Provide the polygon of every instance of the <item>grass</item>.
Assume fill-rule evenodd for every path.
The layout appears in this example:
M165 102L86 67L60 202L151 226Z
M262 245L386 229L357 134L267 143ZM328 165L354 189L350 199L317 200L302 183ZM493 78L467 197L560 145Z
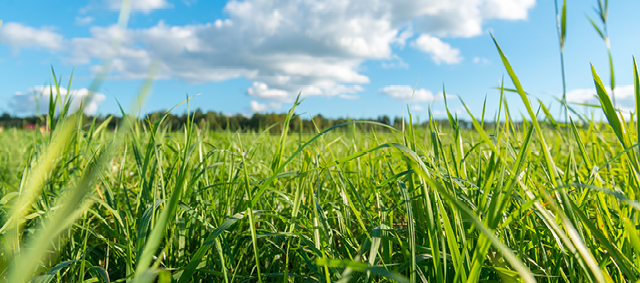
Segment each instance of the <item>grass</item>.
M543 105L535 109L495 38L494 42L515 89L501 89L495 128L486 131L484 114L478 121L469 111L475 129L460 129L457 118L447 111L450 127L441 127L431 118L428 128L414 128L411 113L401 132L390 127L391 133L365 132L358 128L363 122L350 122L327 129L316 129L317 134L289 133L284 129L281 134L203 131L190 119L181 132L170 132L162 119L140 121L133 110L114 132L64 110L55 123L50 122L51 133L11 130L0 133L0 250L0 282L384 282L638 282L640 271L639 194L640 190L639 161L640 122L623 119L593 67L594 84L606 122L578 117L587 123L557 122ZM506 98L514 91L527 109L524 123L514 123ZM636 113L640 113L640 81L634 68ZM67 109L69 101L51 101L49 122L57 109ZM295 117L297 99L285 120L273 126L286 128ZM561 52L566 30L564 3L560 30ZM151 84L151 78L142 88L140 102ZM350 130L337 133L336 127Z

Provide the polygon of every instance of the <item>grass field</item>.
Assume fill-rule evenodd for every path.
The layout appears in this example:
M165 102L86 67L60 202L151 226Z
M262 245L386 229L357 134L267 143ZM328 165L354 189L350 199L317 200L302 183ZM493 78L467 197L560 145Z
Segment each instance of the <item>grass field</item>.
M179 132L169 132L161 119L141 122L129 113L115 132L64 109L56 121L54 103L47 121L52 133L7 129L0 133L0 282L10 282L362 282L638 282L640 278L640 202L636 201L640 192L640 124L619 114L596 71L592 72L604 121L593 121L585 117L561 123L552 118L544 106L535 109L496 42L514 90L500 89L499 110L491 122L500 122L495 129L484 130L484 117L473 117L474 130L459 129L457 119L449 113L450 126L413 127L410 114L402 131L364 132L358 127L367 122L351 122L330 129L316 129L317 134L296 133L268 134L201 131L192 120ZM525 120L515 123L505 99L521 100L526 107ZM640 83L635 69L635 113L640 113ZM286 128L294 116L298 100L285 120L272 126Z

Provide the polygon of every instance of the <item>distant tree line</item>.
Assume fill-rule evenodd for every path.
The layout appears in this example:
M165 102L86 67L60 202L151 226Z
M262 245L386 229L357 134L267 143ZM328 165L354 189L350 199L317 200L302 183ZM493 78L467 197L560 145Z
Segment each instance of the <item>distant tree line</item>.
M263 131L286 118L286 114L272 113L256 113L251 116L247 116L239 114L233 115L226 115L222 113L209 111L205 113L198 108L195 112L180 114L168 113L162 124L173 132L182 129L188 121L193 121L200 129L207 128L215 131L250 132L258 132ZM351 121L371 121L393 127L400 130L403 124L403 118L399 117L390 118L386 114L373 119L327 118L319 114L312 117L298 116L291 120L289 126L289 132L313 132ZM32 129L46 125L47 116L38 116L18 117L5 113L0 116L0 127L6 129L11 128ZM154 123L167 112L158 111L140 117L141 122ZM389 131L389 128L378 125L365 123L358 123L356 127L360 130L366 131L374 129L378 131ZM95 124L102 124L109 116L98 116L94 117L85 115L84 120L87 125L95 119ZM107 127L114 130L121 120L120 116L113 116L109 122ZM282 124L269 128L270 133L278 133L282 131ZM472 127L471 123L462 120L458 122L462 129ZM449 120L435 120L439 125L448 126ZM485 127L489 128L493 127L493 123L485 123ZM429 121L419 121L425 127ZM416 120L413 124L418 124Z

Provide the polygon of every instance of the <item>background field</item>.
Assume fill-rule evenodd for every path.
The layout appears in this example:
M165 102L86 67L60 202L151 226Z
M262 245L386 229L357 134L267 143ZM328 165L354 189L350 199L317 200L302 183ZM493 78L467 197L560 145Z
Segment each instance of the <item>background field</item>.
M0 264L6 282L29 279L31 269L41 282L124 282L132 279L151 282L159 272L158 282L234 282L383 281L476 282L534 280L541 282L636 282L640 248L636 217L638 184L636 146L623 146L609 124L596 122L579 126L559 124L549 118L514 125L509 112L502 107L498 127L484 132L480 119L475 130L460 130L452 116L452 126L411 127L410 116L402 131L380 132L361 130L361 123L350 123L312 135L300 133L268 134L201 131L191 120L180 132L167 132L160 119L137 124L134 119L125 119L116 133L81 120L74 114L60 120L52 133L11 129L0 133L0 184L3 251ZM626 125L623 139L636 137L634 122ZM273 127L286 127L295 110Z

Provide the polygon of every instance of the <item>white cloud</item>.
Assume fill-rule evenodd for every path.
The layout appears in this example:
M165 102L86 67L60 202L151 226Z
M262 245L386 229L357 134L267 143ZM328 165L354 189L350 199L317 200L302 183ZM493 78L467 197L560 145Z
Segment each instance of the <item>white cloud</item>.
M567 92L567 101L569 102L584 103L590 101L598 101L597 94L595 87L594 88L590 88L574 89ZM634 85L623 85L621 86L616 86L614 94L617 101L632 98L634 95ZM611 96L611 88L606 86L607 93Z
M488 59L483 57L474 57L473 59L473 63L478 64L482 64L487 65L485 64L489 64L492 62Z
M409 66L403 59L398 56L394 54L393 54L389 60L382 61L381 66L382 68L389 69L405 69L409 67Z
M281 103L273 102L268 104L271 109L278 110L282 108L282 104Z
M431 34L441 37L445 36L462 37L470 37L480 35L483 29L482 25L486 20L491 19L522 20L527 19L528 12L535 4L535 0L451 0L447 1L431 0L416 1L406 0L398 0L396 7L401 7L401 13L416 16L418 23L416 29L420 32Z
M568 91L566 95L567 95L567 101L572 102L583 103L590 100L597 99L596 96L595 98L596 92L595 87L594 89L576 89Z
M460 51L457 49L452 47L448 44L442 41L438 38L431 36L427 34L423 34L412 43L413 47L431 55L432 60L438 65L442 63L451 64L455 64L460 63L463 59L460 55Z
M269 106L265 104L262 104L254 100L253 99L250 103L251 111L254 112L266 112L269 108Z
M129 31L121 56L114 64L114 70L124 78L143 78L154 59L159 59L163 76L194 82L219 81L241 77L260 83L261 90L254 84L246 93L262 99L276 101L291 101L301 90L304 95L335 95L343 97L361 89L360 84L367 84L370 78L360 73L360 65L367 60L387 60L386 67L405 67L406 63L394 58L392 46L402 48L416 31L444 36L470 36L480 34L483 21L488 18L525 18L533 3L529 1L503 1L506 8L514 13L495 12L493 8L502 7L501 1L475 0L437 1L433 0L415 1L349 0L345 1L323 0L312 1L254 0L236 1L232 0L223 8L229 18L216 20L210 23L178 26L170 26L160 22L154 27ZM430 53L436 62L452 64L463 60L458 50L432 36L423 36L415 45ZM75 54L90 54L97 42L80 49ZM437 18L441 13L447 14L451 19ZM77 56L79 61L89 61L86 56ZM449 22L465 22L461 26Z
M44 49L52 51L62 50L63 46L63 36L53 31L53 28L49 27L42 27L38 29L13 22L4 23L0 29L0 43L11 46L16 53L21 48L31 48Z
M518 20L527 19L528 13L528 9L534 6L536 1L534 0L488 0L483 3L481 10L481 13L488 19L497 19Z
M88 16L84 17L77 17L76 16L75 21L77 25L87 25L93 22L95 18Z
M410 107L411 110L416 111L423 111L424 109L425 108L421 105L417 104L412 104Z
M323 88L323 94L330 96L338 96L342 98L351 99L357 99L357 95L353 95L365 90L359 85L324 85Z
M289 95L286 91L278 89L270 89L265 83L259 82L254 82L252 87L247 90L247 94L250 96L266 100L277 101L289 101ZM254 105L252 102L252 110ZM259 111L255 110L257 112Z
M387 67L406 67L405 63L394 54L394 48L402 49L407 42L428 53L438 63L454 64L463 60L459 50L441 41L442 37L469 37L481 34L486 19L526 19L529 9L535 4L535 0L341 0L229 0L224 7L225 17L207 23L172 26L161 21L152 27L134 29L126 31L120 53L113 63L114 77L128 79L145 77L152 63L158 61L160 78L171 78L192 82L221 81L236 78L244 78L254 83L246 93L262 100L280 102L291 101L301 90L303 95L320 95L353 98L363 89L360 85L369 83L369 78L362 73L362 63L369 60L377 60ZM69 62L75 65L92 63L106 55L114 27L91 27L91 37L70 39L64 42L71 47L65 50ZM172 7L166 0L134 0L133 8L143 12ZM120 0L96 0L111 8L117 8ZM422 34L415 42L416 34Z
M402 50L406 44L407 40L414 36L414 32L413 31L412 26L408 26L405 30L401 31L396 38L392 39L391 43L398 46Z
M280 103L274 102L266 104L260 103L257 101L253 100L250 102L250 106L251 112L257 113L255 112L266 112L269 110L278 110L282 108L282 104Z
M380 93L391 97L396 100L407 102L413 101L416 102L432 101L436 99L436 98L431 91L424 89L415 89L414 93L414 88L408 85L391 85L383 88L379 90Z
M21 115L24 114L34 114L38 112L42 114L48 113L49 102L53 94L54 100L57 93L55 87L56 86L34 86L23 92L17 92L9 98L8 104L15 114ZM80 107L83 100L88 99L90 93L88 89L85 88L68 91L64 88L60 88L61 99L64 101L67 95L70 95L71 103L69 108L70 112L76 112ZM95 93L89 101L84 101L84 113L88 115L94 115L97 111L101 103L105 100L106 96L100 93Z

